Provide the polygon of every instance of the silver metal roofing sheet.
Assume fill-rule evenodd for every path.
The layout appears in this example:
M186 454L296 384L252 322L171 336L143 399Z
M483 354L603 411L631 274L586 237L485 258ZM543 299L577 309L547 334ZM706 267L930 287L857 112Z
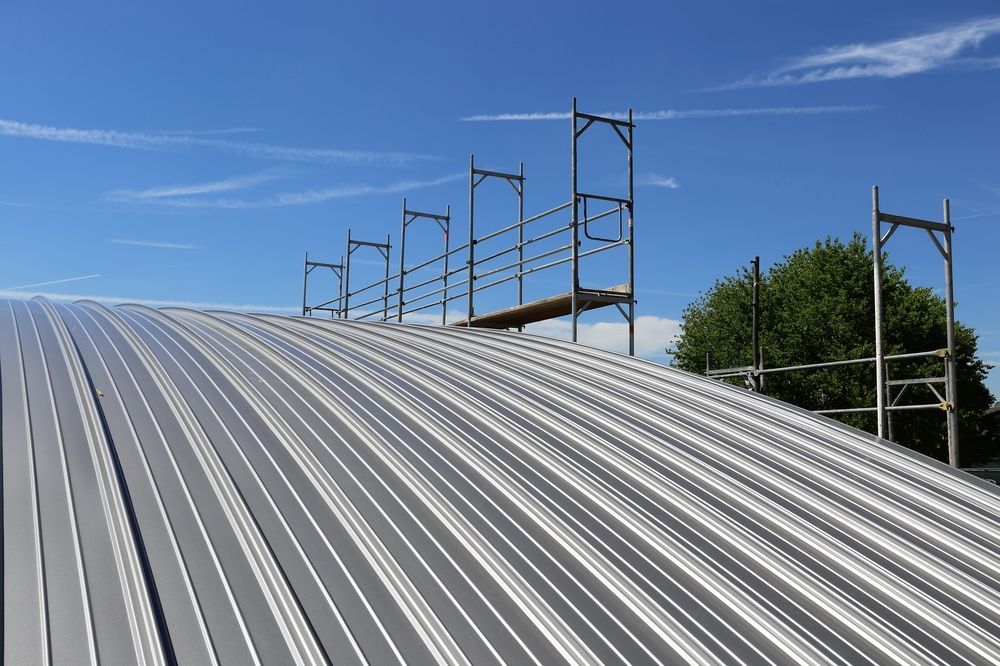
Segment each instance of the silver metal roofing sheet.
M995 487L909 451L776 401L651 363L548 339L492 331L126 307L0 301L0 389L2 393L4 663L448 664L668 663L727 664L1000 663L1000 497Z

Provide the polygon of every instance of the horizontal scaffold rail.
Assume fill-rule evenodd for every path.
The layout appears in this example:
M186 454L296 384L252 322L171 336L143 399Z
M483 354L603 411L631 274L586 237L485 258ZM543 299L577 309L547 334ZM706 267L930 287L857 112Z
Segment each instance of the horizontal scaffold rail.
M869 363L873 363L877 360L874 356L865 358L851 359L781 367L755 369L751 366L732 368L709 369L704 373L708 376L719 379L743 376L748 374L763 375L796 371L820 369ZM885 356L883 360L892 361L910 360L919 358L936 357L942 358L947 356L948 349L937 349L928 351L898 354ZM921 382L933 381L932 377Z

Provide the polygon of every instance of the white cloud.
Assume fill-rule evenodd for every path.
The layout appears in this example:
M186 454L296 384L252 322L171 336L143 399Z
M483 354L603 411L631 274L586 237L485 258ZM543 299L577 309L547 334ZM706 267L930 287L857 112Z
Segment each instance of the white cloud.
M377 194L399 193L436 186L466 178L466 173L453 174L430 180L404 180L384 185L352 184L342 184L329 187L298 192L281 193L259 199L213 198L215 199L164 196L148 200L165 205L188 208L208 208L231 209L265 208L309 204L335 199Z
M65 283L101 277L101 274L89 274L91 275L86 275L40 282L2 288L8 290L19 290L34 287Z
M203 250L205 247L190 244L167 242L138 240L124 239L109 239L108 242L114 244L165 249L192 250Z
M636 185L645 186L658 187L668 189L678 189L680 186L675 177L666 177L655 174L645 174L637 179Z
M758 107L715 109L663 110L633 113L633 121L652 121L717 118L752 116L817 115L866 112L875 110L880 107L869 105L831 105L827 106L769 107ZM566 120L572 118L569 112L528 112L521 113L483 114L464 117L463 121L481 122L492 121L517 121ZM608 112L599 115L609 118L622 120L627 119L628 114L624 112Z
M108 305L129 304L143 305L160 308L167 307L177 307L204 310L227 310L245 312L254 312L284 314L301 314L301 307L252 304L243 304L239 303L149 299L110 295L88 295L25 291L14 289L0 289L0 298L17 299L28 299L38 296L59 302L92 301Z
M960 57L962 53L980 46L985 40L1000 33L1000 17L989 17L950 26L936 31L903 38L871 43L860 43L829 47L816 54L795 58L786 65L764 76L751 77L712 89L719 90L754 87L782 86L861 78L895 78L927 72L945 67L975 70L1000 68L1000 57Z
M196 184L167 186L152 188L144 190L115 190L105 194L105 199L118 202L133 202L193 195L206 194L243 189L283 177L272 173L259 173L231 177L219 180Z
M92 129L60 128L10 120L0 119L0 135L42 140L77 143L146 150L166 150L192 148L207 148L249 157L299 162L365 164L384 164L400 166L416 161L438 159L431 156L408 153L288 147L268 144L227 140L204 135L128 132L114 130Z
M637 356L644 357L662 356L666 346L676 340L680 332L680 321L652 315L646 315L635 318L635 352ZM621 321L591 323L578 322L578 339L580 343L621 353L628 353L628 324ZM551 320L531 325L525 329L529 333L568 340L571 336L571 323L567 320Z

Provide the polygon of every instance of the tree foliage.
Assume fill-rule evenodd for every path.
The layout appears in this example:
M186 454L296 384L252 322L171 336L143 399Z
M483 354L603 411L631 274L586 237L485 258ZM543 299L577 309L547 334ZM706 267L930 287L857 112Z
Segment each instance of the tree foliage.
M873 256L863 235L856 234L848 243L830 238L785 257L761 276L761 348L764 367L777 367L874 356ZM751 365L752 276L746 268L738 274L722 278L686 308L674 364L692 372L704 372L706 352L712 352L714 368ZM903 270L885 261L883 284L886 354L895 354L930 350L946 347L945 302L929 288L912 286L905 278ZM955 325L962 465L982 464L1000 453L1000 434L983 413L995 400L983 383L990 367L977 357L977 338L971 328ZM844 367L766 375L764 393L811 410L875 405L874 369L871 363ZM894 412L892 433L897 442L940 460L947 460L946 429L943 413L935 411ZM889 363L890 377L900 378L943 376L941 358ZM924 386L911 386L897 404L931 403L939 401ZM874 433L876 426L874 413L838 416L848 424Z

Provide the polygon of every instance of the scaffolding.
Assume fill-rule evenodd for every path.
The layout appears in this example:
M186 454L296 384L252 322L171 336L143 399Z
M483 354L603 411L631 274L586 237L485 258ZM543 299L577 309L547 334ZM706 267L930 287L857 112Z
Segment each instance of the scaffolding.
M449 249L451 210L450 204L446 208L444 215L411 210L407 208L407 201L404 197L402 208L402 219L400 237L400 251L397 296L397 321L401 323L404 312L406 287L405 282L405 276L409 272L427 267L423 265L409 271L405 267L407 229L409 225L419 219L435 221L443 233L444 253L437 258L441 260L443 264L441 279L443 283L443 288L441 304L441 324L445 325L447 320ZM437 282L436 278L411 287L418 288Z
M330 313L331 318L340 316L342 307L344 276L344 262L342 257L339 264L311 261L306 251L304 260L303 283L302 316L312 316L313 311L324 311ZM337 279L338 287L337 297L313 306L308 305L308 284L310 275L316 268L329 269ZM336 308L329 307L334 303L338 304Z
M387 235L385 243L370 241L364 241L353 238L351 229L348 229L346 251L345 255L346 259L344 274L344 289L343 306L341 312L341 318L350 318L350 312L352 308L366 313L365 309L381 301L383 305L380 312L387 313L389 308L390 255L391 249L391 236ZM358 288L352 292L350 287L351 265L351 258L354 253L363 248L374 248L384 260L384 278ZM350 301L351 296L358 296L364 293L369 299L372 292L382 286L382 295L351 306Z
M337 317L402 321L405 316L440 307L442 325L519 330L532 323L570 315L573 342L578 340L578 317L585 312L614 305L628 323L628 353L634 354L635 301L634 297L633 134L632 110L623 119L580 113L574 97L571 116L571 200L532 216L524 217L525 164L521 163L516 173L482 169L476 165L475 155L470 156L468 187L468 242L456 247L449 247L451 209L449 205L444 214L426 213L409 209L404 198L400 234L398 272L389 274L389 244L348 241L343 282L343 296L338 302ZM581 137L595 124L608 126L622 141L627 155L627 196L617 197L578 190L578 147ZM476 223L476 191L487 180L508 182L516 195L516 222L482 234ZM580 261L615 248L627 248L627 283L595 289L581 284ZM408 227L419 218L435 221L444 233L444 253L407 267L408 251L406 240ZM351 291L350 284L352 246L374 246L382 251L386 267L385 278ZM570 264L570 289L565 293L525 302L524 279L527 275ZM480 314L476 311L477 297L496 286L516 281L516 305ZM617 234L602 235L594 231L594 222L617 215ZM465 301L465 317L448 323L448 304ZM487 241L510 238L510 243L489 253L476 252ZM408 276L440 266L440 274L422 280L410 281ZM369 300L352 303L351 298L369 291ZM449 261L464 255L465 263L453 268ZM557 245L547 248L537 244L546 241ZM594 205L606 208L591 214ZM381 287L381 296L370 297Z
M952 233L949 199L943 200L943 223L886 213L880 210L878 186L872 189L872 230L875 316L874 321L875 356L782 367L763 368L759 337L759 256L752 260L752 316L751 331L752 361L750 366L714 369L711 352L706 354L706 375L718 379L742 377L750 390L763 393L765 376L771 374L874 363L876 406L815 410L820 414L877 413L877 436L893 439L892 413L919 410L943 410L946 417L949 465L959 467L959 448L953 276ZM900 227L923 229L944 259L946 327L946 347L927 351L889 355L885 354L883 292L883 247ZM891 379L888 372L890 363L936 357L942 360L941 376ZM925 387L938 402L904 405L899 402L912 387ZM890 225L884 235L882 229L884 224ZM937 386L944 386L944 395L938 390Z

